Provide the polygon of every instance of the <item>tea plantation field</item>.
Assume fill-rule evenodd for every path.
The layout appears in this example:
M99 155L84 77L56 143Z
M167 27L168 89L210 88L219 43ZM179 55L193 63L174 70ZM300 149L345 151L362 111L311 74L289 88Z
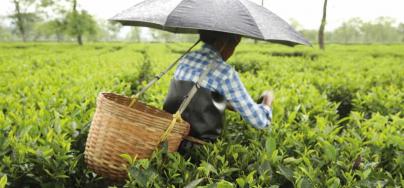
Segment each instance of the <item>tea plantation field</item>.
M226 114L226 126L220 141L196 148L190 161L175 153L167 154L164 150L156 152L151 160L135 160L128 169L129 177L127 181L117 186L136 187L237 187L404 187L404 45L328 45L326 51L308 47L292 48L260 43L256 44L242 44L229 61L239 73L247 89L254 98L258 98L262 91L269 89L275 90L274 115L271 127L264 130L257 130L248 125L234 111ZM99 187L114 186L86 168L83 158L84 146L89 123L94 112L96 97L100 91L108 91L131 96L157 73L182 54L191 44L152 44L102 43L88 44L82 47L71 44L41 43L1 43L0 48L0 187ZM146 93L142 100L161 108L173 70Z

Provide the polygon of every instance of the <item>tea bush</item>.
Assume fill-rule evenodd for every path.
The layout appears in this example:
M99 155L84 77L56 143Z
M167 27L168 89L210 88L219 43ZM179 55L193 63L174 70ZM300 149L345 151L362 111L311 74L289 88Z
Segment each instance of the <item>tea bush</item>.
M404 169L404 45L330 45L325 52L310 47L298 47L294 48L259 43L257 44L241 44L229 62L239 73L243 82L253 98L258 98L262 91L269 89L275 90L273 122L267 130L256 130L243 121L237 113L231 112L226 113L226 125L218 142L196 147L191 158L185 158L177 153L167 153L164 147L154 153L152 159L139 159L132 161L128 169L129 177L125 183L116 186L133 187L344 187L404 187L403 173ZM0 50L0 187L105 187L114 185L86 168L83 158L85 140L94 110L97 94L103 90L126 95L133 95L157 73L165 68L192 44L156 44L96 43L81 47L71 44L34 43L30 44L2 43ZM161 108L173 71L171 71L151 88L142 99L150 104Z

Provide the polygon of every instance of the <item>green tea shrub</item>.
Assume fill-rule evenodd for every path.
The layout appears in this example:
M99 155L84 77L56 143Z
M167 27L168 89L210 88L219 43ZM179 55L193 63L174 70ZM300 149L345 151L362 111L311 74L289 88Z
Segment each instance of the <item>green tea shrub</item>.
M238 113L231 112L226 113L226 124L218 142L196 147L190 153L190 158L176 153L167 153L164 145L149 159L135 159L128 155L122 155L129 163L127 180L118 184L106 180L87 169L83 159L84 145L94 110L97 94L102 91L113 92L128 96L134 94L158 73L164 69L191 45L186 43L162 44L95 43L80 47L72 44L35 43L28 44L13 43L2 43L0 50L0 187L105 187L113 185L127 187L294 187L403 187L404 151L403 135L404 119L403 115L404 103L404 45L332 45L324 52L317 49L298 46L291 48L264 43L252 44L241 44L229 62L237 70L245 86L254 99L258 99L263 91L269 89L274 90L276 97L273 108L273 120L270 127L257 131L241 119ZM141 99L149 104L161 108L174 72L170 72L145 93Z

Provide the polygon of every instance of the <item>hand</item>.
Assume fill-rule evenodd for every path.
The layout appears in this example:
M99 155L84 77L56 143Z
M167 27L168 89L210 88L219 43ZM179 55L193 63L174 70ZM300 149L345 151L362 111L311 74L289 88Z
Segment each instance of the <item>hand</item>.
M271 107L274 99L275 98L273 92L274 91L266 90L268 91L264 91L261 96L263 98L262 103L263 104L269 106L267 107Z

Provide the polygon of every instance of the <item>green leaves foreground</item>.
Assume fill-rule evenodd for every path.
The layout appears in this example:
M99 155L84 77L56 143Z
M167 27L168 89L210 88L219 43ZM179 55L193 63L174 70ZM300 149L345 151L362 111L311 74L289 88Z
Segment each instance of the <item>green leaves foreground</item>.
M116 186L133 187L345 187L403 187L404 151L404 69L402 65L404 56L404 45L343 46L330 44L326 53L315 49L302 47L290 48L259 43L241 45L228 63L234 66L252 97L257 99L263 90L271 89L275 91L273 122L269 128L261 130L254 129L243 121L238 114L231 112L226 114L226 124L220 139L215 143L194 147L190 152L191 159L176 153L167 153L164 147L154 153L152 159L138 159L134 156L122 155L128 162L128 180ZM0 187L104 187L114 185L86 168L83 157L84 145L89 126L95 107L96 96L101 91L111 91L129 96L139 90L156 73L177 57L190 44L91 44L81 47L71 44L13 44L0 44ZM162 106L173 71L148 91L142 100L156 107Z

